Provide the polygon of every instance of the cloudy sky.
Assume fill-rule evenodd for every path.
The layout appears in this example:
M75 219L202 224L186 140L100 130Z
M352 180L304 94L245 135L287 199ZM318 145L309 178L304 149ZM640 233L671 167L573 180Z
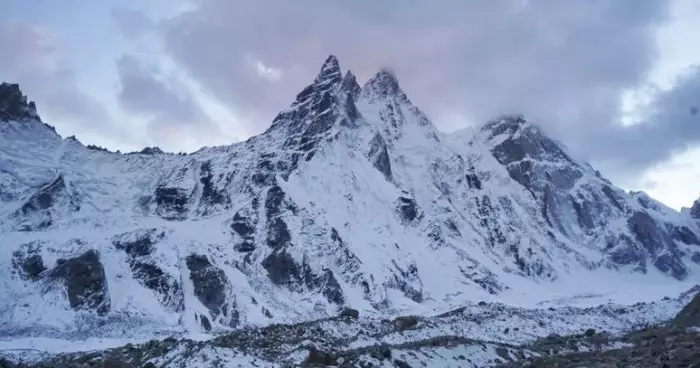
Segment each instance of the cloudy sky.
M477 125L498 114L522 111L578 157L587 160L624 189L645 191L675 208L690 205L700 194L700 46L700 2L695 0L261 0L1 0L0 9L0 80L19 82L25 93L37 102L41 116L64 136L75 134L81 141L122 150L135 150L150 144L172 151L192 151L202 146L232 143L264 130L278 111L288 105L299 90L311 80L327 55L337 54L343 67L366 79L383 66L392 67L410 98L429 114L443 132Z

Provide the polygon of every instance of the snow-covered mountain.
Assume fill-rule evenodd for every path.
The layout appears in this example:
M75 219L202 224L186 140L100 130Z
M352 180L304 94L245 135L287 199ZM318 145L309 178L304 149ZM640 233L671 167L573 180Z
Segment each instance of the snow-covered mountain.
M51 126L44 124L17 85L0 85L0 240L0 332L3 336L92 334L109 335L178 331L219 330L332 316L347 305L378 316L445 310L469 301L496 300L512 292L537 293L560 281L630 279L661 273L667 284L700 279L700 225L696 210L679 213L641 193L626 193L605 180L592 167L569 156L558 144L520 116L501 117L479 128L445 135L406 97L393 73L383 69L361 87L351 72L343 74L335 57L328 57L314 81L300 92L290 107L279 113L266 132L231 146L204 148L190 155L172 155L153 148L127 155L82 145L75 137L61 138ZM591 282L581 282L580 292L587 292Z

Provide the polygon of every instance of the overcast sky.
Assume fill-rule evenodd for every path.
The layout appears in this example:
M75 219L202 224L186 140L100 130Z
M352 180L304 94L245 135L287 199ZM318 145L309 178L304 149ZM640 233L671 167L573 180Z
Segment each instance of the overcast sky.
M82 142L133 151L152 144L170 151L192 151L204 145L229 144L265 130L276 113L290 103L298 91L310 82L328 54L337 54L343 68L353 70L362 82L384 65L393 68L410 99L430 115L437 127L445 132L479 124L501 113L522 112L570 149L575 156L587 160L624 189L644 190L673 207L689 206L700 194L700 51L700 1L692 0L305 0L31 0L1 0L0 11L0 80L20 83L25 93L37 102L40 114L64 136L75 134Z

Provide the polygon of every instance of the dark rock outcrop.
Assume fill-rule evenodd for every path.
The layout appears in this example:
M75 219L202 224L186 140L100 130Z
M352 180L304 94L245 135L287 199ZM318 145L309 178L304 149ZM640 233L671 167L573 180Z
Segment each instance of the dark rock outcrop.
M355 309L349 308L344 308L339 315L340 317L344 317L352 319L358 319L359 317L359 311Z
M283 248L272 252L262 261L262 265L266 270L271 281L276 284L281 285L289 284L301 278L301 268L291 256Z
M26 258L22 263L22 269L28 279L34 280L38 279L40 276L46 269L41 256L37 254L35 254Z
M675 240L688 244L696 244L699 238L689 227L666 224L657 221L651 214L657 211L664 211L661 205L642 193L632 193L627 198L625 193L614 188L588 165L577 162L567 154L560 144L547 136L537 127L531 124L521 115L503 117L490 122L482 128L486 143L490 145L492 154L507 170L511 178L528 190L541 207L541 214L548 225L575 243L588 242L594 244L603 238L607 242L605 250L613 267L636 264L637 271L646 272L648 263L679 280L688 276L682 253L678 249ZM631 235L611 233L609 225L621 220L626 221ZM632 211L637 204L644 209Z
M299 291L305 289L319 291L327 300L335 304L341 305L346 301L341 287L332 271L327 269L322 270L318 275L304 262L299 263L283 248L274 251L265 258L262 262L262 266L266 269L268 276L273 283L290 289Z
M660 249L665 248L673 247L672 239L666 231L658 225L654 219L647 212L637 212L628 219L628 226L637 239L645 248L650 254L656 254Z
M0 121L21 121L29 119L34 119L39 120L34 101L27 101L27 98L21 91L18 84L4 83L0 83Z
M482 188L482 184L480 179L476 173L472 169L465 177L468 187L472 189L481 190Z
M210 161L204 161L200 167L200 183L202 187L200 205L205 206L204 216L210 212L206 210L213 206L220 205L227 209L230 199L225 191L216 187Z
M233 216L230 227L237 239L234 248L240 252L251 252L255 250L255 227L257 220L257 211L247 211L239 210Z
M680 241L686 244L693 245L700 245L700 240L699 236L692 231L692 230L685 226L667 226L670 228L669 231L673 239Z
M112 242L116 249L122 250L132 257L146 256L150 255L153 251L156 243L164 239L165 233L154 228L145 231L139 232L126 233L116 237Z
M419 217L420 211L417 203L415 199L411 197L407 196L402 196L398 198L397 206L399 213L403 221L407 222L411 222Z
M342 90L348 93L348 94L353 100L357 100L361 92L361 88L356 79L355 75L349 70L345 75L342 82Z
M124 251L128 256L128 262L134 278L143 286L155 292L158 296L160 303L167 308L176 312L180 312L184 307L184 297L182 287L176 278L162 270L150 256L154 252L156 244L165 238L165 233L156 229L150 229L143 231L139 231L122 234L114 238L112 242L115 248Z
M166 219L172 220L183 219L188 209L187 205L190 199L191 193L189 193L185 190L180 188L166 187L159 187L155 189L155 197L154 199L157 206L156 211L157 214Z
M700 252L694 252L691 258L692 261L697 264L700 264Z
M406 269L401 268L395 261L393 261L394 271L393 278L387 282L386 286L400 291L407 297L417 303L421 303L423 300L422 282L419 276L417 266L411 262Z
M266 244L273 249L279 249L287 245L291 240L291 236L287 224L282 218L282 206L285 196L284 192L280 187L275 185L268 190L265 202L267 221L267 229Z
M13 252L12 263L13 268L19 272L21 278L26 280L35 281L40 280L47 268L40 253L41 243L39 242L33 242L21 245L19 249Z
M180 284L172 275L168 274L152 262L137 260L131 260L130 265L134 278L141 284L157 293L160 301L162 305L176 312L182 311L184 307L184 295Z
M195 295L198 299L210 312L213 318L217 319L219 317L226 319L226 324L234 328L238 323L239 316L232 303L227 297L227 290L229 281L223 270L219 269L210 262L207 257L202 255L193 254L186 257L186 264L188 268L193 286Z
M100 261L98 252L94 250L89 250L81 255L73 258L58 260L56 266L48 273L47 277L54 280L60 280L65 284L71 308L76 309L81 309L94 310L100 315L106 314L110 308L110 304L108 292L108 287L103 267Z
M685 278L687 274L687 269L681 258L676 246L668 232L662 227L658 225L654 219L647 212L637 212L628 219L628 225L637 240L647 251L650 255L655 256L663 250L666 251L656 258L652 264L663 272L670 274L675 278L680 280Z
M381 172L388 181L392 181L392 176L391 163L386 143L382 137L378 132L370 142L370 149L368 155L369 159L377 170Z
M350 127L354 126L359 114L355 105L353 95L358 92L351 74L343 78L337 58L331 55L327 58L313 83L306 87L297 95L296 100L289 108L276 116L267 132L283 130L285 137L284 147L302 152L307 161L314 157L318 145L323 141L332 139L332 128L336 125Z
M672 321L671 325L675 327L700 327L700 293L698 291L692 299L676 316Z
M402 316L394 319L393 322L395 329L401 331L409 329L414 327L418 325L418 317L414 316Z
M307 277L307 286L313 289L320 289L322 294L326 297L326 299L332 303L339 305L343 304L346 301L341 287L331 270L325 269L320 277Z
M165 154L164 153L159 147L153 146L155 147L146 147L139 151L140 154L151 155Z
M20 219L22 224L19 230L29 231L47 228L56 221L54 211L61 211L76 212L80 210L80 200L72 194L69 190L63 175L59 175L56 179L41 188L30 197L26 201L19 210L13 215Z

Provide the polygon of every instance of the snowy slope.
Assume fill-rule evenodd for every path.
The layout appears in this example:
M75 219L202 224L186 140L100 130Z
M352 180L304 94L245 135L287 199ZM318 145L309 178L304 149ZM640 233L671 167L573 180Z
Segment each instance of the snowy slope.
M596 283L577 282L583 278L608 280L607 293L651 278L664 290L685 288L700 279L700 223L639 193L626 194L598 176L588 165L576 161L524 119L508 117L486 125L481 130L447 136L437 131L428 118L407 98L393 73L384 69L361 87L350 72L342 75L337 59L329 56L318 75L274 121L266 132L235 145L205 148L188 155L165 154L155 149L126 155L86 147L74 138L63 138L39 119L35 108L13 84L0 87L0 237L0 335L7 337L143 337L175 332L214 331L312 319L335 315L345 305L369 315L429 314L481 300L523 303L522 293L531 294L530 301L595 293Z

